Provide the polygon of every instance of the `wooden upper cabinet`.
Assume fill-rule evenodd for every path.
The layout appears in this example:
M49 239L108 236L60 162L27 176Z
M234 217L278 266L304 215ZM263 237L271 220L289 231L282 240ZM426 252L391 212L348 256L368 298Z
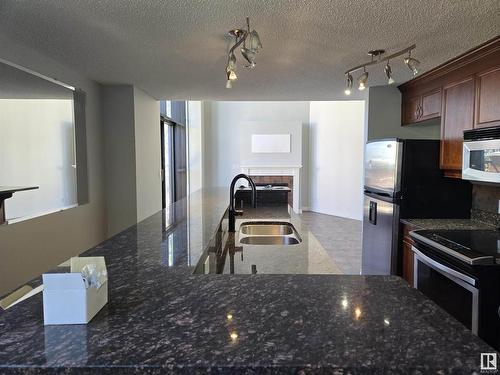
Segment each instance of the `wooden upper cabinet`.
M462 166L463 131L469 129L473 129L474 101L474 94L475 88L473 75L457 82L451 83L443 87L442 104L441 133L441 141L440 164L441 169L460 175Z
M496 66L498 67L476 74L476 86L475 109L475 128L487 127L500 125L500 66Z
M404 125L411 124L430 119L440 117L441 113L441 89L434 89L430 91L418 94L403 93L403 114L402 119Z
M435 90L425 93L422 96L421 112L421 116L420 120L426 120L432 118L441 117L441 96L442 94L441 89L435 89Z
M414 123L418 121L418 117L421 99L421 96L415 96L413 97L403 97L403 124L410 124Z

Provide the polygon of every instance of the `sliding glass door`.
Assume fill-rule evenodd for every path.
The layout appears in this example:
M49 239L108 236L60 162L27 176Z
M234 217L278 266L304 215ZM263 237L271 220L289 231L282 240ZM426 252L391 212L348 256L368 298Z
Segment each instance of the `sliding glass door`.
M161 154L162 176L163 208L167 207L173 203L185 197L187 193L187 165L186 142L186 129L185 125L163 115L160 120L161 142Z

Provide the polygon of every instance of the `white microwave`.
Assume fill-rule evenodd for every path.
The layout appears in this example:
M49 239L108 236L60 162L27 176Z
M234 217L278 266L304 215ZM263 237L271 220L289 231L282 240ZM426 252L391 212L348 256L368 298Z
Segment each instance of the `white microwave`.
M464 135L462 167L462 179L493 183L500 183L500 127L488 128L464 131Z

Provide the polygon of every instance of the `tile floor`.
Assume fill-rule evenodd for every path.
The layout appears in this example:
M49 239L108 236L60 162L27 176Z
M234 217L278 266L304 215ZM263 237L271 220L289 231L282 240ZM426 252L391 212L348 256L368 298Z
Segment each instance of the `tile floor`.
M362 240L362 222L357 220L348 219L309 211L304 211L300 216L303 221L308 225L311 231L332 258L340 270L345 274L360 274L361 264Z

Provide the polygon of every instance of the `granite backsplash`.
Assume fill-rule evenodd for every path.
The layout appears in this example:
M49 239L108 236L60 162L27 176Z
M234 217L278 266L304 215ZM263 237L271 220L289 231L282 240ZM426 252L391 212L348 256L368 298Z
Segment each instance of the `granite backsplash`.
M472 199L472 205L471 218L474 220L489 223L494 225L500 228L500 216L498 213L498 202L500 199L500 187L493 185L473 184Z

